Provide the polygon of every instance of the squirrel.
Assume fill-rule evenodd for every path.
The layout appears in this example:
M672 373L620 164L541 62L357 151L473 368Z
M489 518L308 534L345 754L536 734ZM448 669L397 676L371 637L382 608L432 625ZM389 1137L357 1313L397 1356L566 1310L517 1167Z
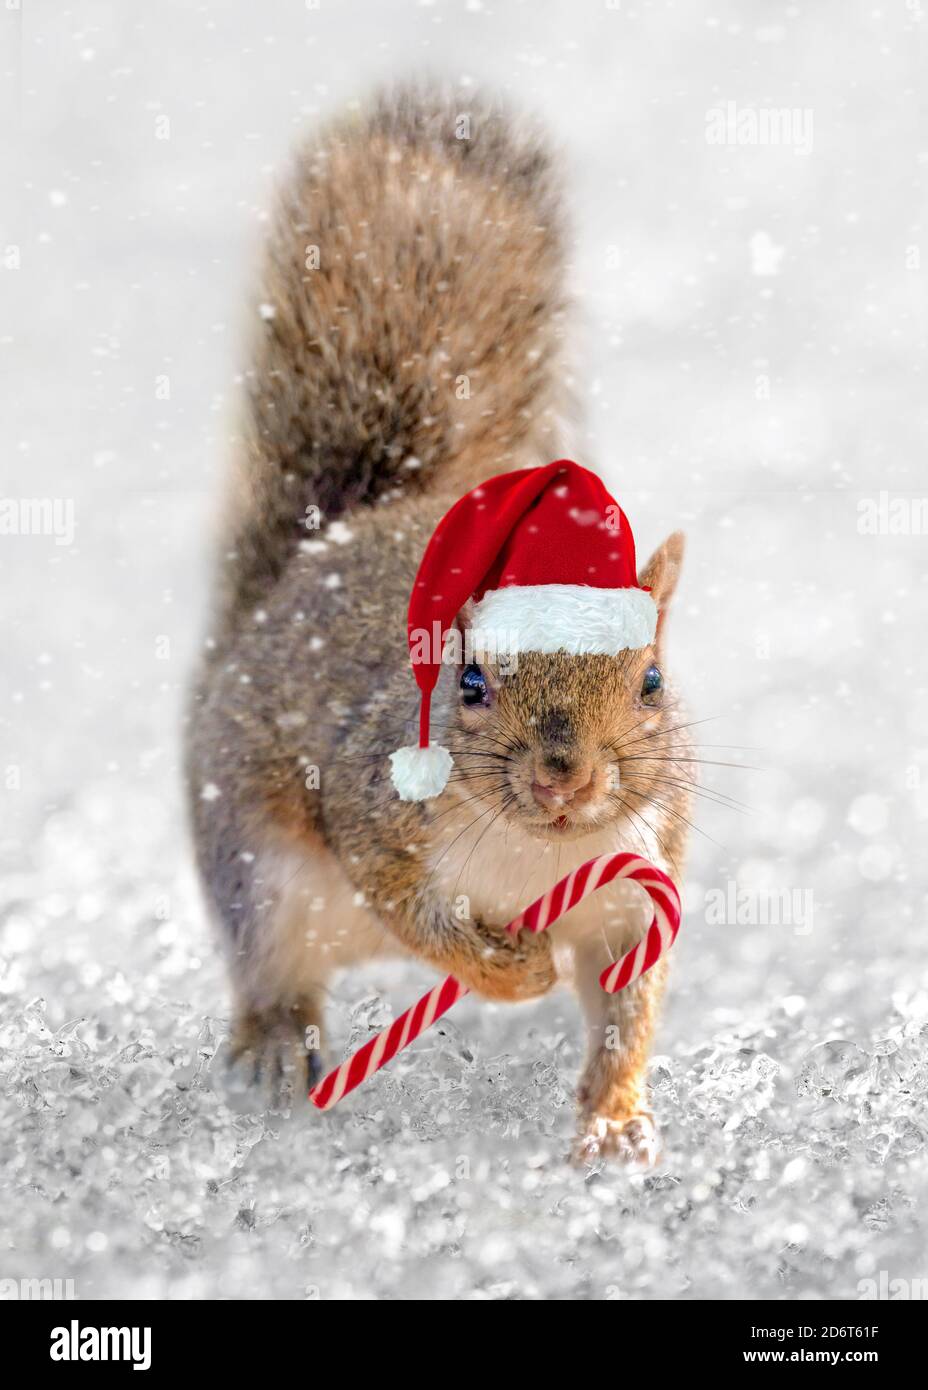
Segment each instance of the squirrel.
M458 767L442 794L424 804L401 800L391 785L388 755L416 725L405 613L419 560L436 525L461 493L506 470L529 469L559 457L573 407L565 343L565 230L557 165L537 131L489 100L469 98L465 115L444 95L407 89L329 124L297 153L270 222L233 477L221 525L214 611L186 720L186 768L195 852L206 899L227 948L235 1004L231 1054L279 1084L321 1076L324 1001L333 973L383 953L411 954L493 1001L540 998L560 980L573 982L587 1022L588 1055L580 1083L575 1157L655 1161L658 1143L645 1085L648 1050L666 974L664 960L617 996L602 993L598 974L644 934L651 914L642 890L621 880L591 896L543 935L507 934L504 924L566 873L594 855L624 848L639 852L680 881L691 777L679 701L664 668L665 618L680 569L684 538L671 534L638 575L660 614L652 644L616 655L531 652L509 673L492 662L443 670L432 704L432 721Z

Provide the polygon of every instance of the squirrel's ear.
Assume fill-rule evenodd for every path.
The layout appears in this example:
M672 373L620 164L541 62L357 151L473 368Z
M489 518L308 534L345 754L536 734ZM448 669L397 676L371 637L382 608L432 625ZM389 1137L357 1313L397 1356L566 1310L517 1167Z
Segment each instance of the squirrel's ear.
M676 531L669 536L653 554L639 576L639 586L649 588L660 613L664 612L668 606L675 590L679 576L685 547L685 538L682 532Z

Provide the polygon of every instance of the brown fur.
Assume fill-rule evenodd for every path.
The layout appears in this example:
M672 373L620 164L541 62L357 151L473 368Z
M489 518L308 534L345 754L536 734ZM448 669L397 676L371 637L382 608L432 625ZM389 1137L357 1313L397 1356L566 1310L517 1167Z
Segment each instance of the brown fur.
M247 386L245 438L225 529L224 602L227 625L270 591L300 540L306 540L305 507L317 505L327 521L378 498L465 491L482 477L548 457L555 430L554 409L563 399L560 322L563 308L560 219L550 159L532 129L516 127L488 103L474 100L461 106L409 91L383 98L366 116L344 117L298 151L273 220L254 317L259 324ZM470 138L457 138L466 118Z
M389 783L388 752L413 740L418 703L405 641L405 610L418 561L435 525L455 495L496 472L558 457L557 410L564 407L558 351L562 271L549 161L538 144L489 108L473 108L471 141L454 140L455 106L408 95L334 127L300 158L275 223L262 297L276 312L265 323L249 385L248 446L223 561L215 633L191 709L188 766L197 854L205 889L228 942L239 1017L237 1048L256 1056L321 1023L318 1006L332 971L385 949L412 952L489 998L524 1001L552 988L564 953L587 1013L591 1050L581 1086L581 1156L607 1151L650 1157L643 1075L664 968L610 1000L594 984L608 958L633 944L647 923L639 889L600 893L546 935L509 937L502 928L534 888L607 846L637 848L679 875L684 844L686 794L680 712L672 697L660 710L641 707L642 671L663 656L663 619L655 650L610 657L525 656L511 675L487 669L495 692L491 710L464 709L454 669L443 670L433 707L433 733L455 753L456 769L444 795L424 805L399 803ZM556 836L530 789L538 776L563 789L581 764L594 770L567 831ZM676 535L658 552L644 576L664 613L676 582L683 540ZM312 503L343 529L308 533L301 520ZM305 272L302 247L320 247L321 270ZM458 399L453 384L462 373L471 379L472 397Z

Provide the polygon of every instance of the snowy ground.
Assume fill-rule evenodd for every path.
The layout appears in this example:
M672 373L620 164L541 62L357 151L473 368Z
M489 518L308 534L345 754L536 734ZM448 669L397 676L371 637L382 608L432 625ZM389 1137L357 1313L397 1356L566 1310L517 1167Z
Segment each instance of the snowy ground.
M135 7L100 2L1 11L5 73L2 220L3 496L74 502L74 536L5 536L0 806L0 1278L72 1278L81 1297L857 1297L861 1279L925 1279L928 986L924 941L926 783L925 546L910 499L925 491L923 137L915 118L928 19L917 4L551 3L176 4ZM751 805L744 815L701 803L673 985L651 1072L666 1158L654 1176L566 1168L580 1025L568 996L512 1011L464 1000L450 1020L330 1116L268 1114L229 1094L211 1060L227 1031L225 983L192 884L178 781L178 714L204 607L207 545L241 357L243 297L273 176L295 133L384 76L429 71L493 84L546 115L567 156L577 240L572 269L581 318L579 387L591 406L586 460L608 473L645 549L682 524L692 547L672 633L675 670L709 742L740 747L716 756L764 769L706 768L708 783ZM430 977L414 967L385 966L339 981L332 1008L337 1043L356 1043ZM812 149L707 143L706 112L727 102L812 112ZM860 522L882 493L903 503L890 534L866 534ZM786 892L797 910L792 925L762 925L757 905ZM735 884L755 924L717 920Z

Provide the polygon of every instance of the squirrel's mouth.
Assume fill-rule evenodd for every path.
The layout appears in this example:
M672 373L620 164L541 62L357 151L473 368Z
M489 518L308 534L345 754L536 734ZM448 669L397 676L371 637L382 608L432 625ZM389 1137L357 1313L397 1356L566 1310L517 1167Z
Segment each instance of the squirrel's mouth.
M543 821L535 821L532 826L533 830L544 838L573 838L588 833L593 827L583 821L563 814Z
M604 779L596 771L591 788L583 787L575 798L570 789L560 792L544 783L532 782L533 768L522 766L509 779L513 803L506 808L506 819L516 822L539 839L549 841L576 839L601 829L612 820Z

